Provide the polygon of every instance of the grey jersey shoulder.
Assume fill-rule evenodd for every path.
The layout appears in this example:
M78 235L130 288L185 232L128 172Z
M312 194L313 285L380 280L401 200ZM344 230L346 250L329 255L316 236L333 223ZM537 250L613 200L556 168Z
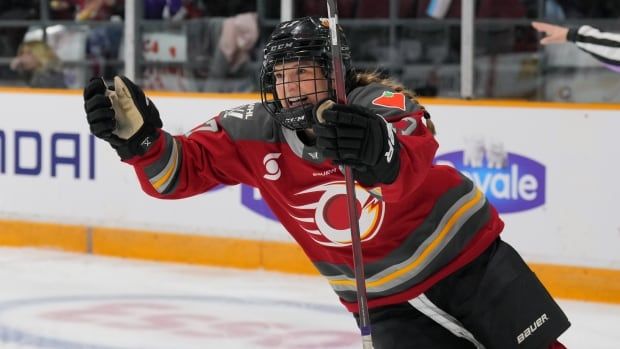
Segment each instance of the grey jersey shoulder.
M223 111L219 114L220 124L224 130L234 141L243 140L252 140L270 142L282 141L282 133L279 126L260 102L253 104L247 104Z
M404 114L416 111L420 109L419 105L410 99L401 92L397 92L387 86L377 83L371 83L371 84L355 88L348 94L348 103L359 105L369 108L374 112L381 115L385 118Z

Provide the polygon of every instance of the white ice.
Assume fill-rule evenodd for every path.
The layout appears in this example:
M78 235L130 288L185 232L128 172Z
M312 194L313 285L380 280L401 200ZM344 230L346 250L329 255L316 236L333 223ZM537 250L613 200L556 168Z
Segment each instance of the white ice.
M45 250L0 248L0 348L21 349L86 349L114 349L273 348L328 348L332 349L361 348L359 333L352 318L343 308L325 281L319 277L300 276L259 271L248 271L150 262L76 254ZM572 327L560 339L570 349L620 349L620 305L615 305L568 301L559 301L573 323Z

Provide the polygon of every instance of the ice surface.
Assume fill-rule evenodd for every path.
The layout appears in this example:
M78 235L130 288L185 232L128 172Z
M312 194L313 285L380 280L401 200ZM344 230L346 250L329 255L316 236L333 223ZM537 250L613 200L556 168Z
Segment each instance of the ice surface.
M352 318L340 304L325 280L319 277L301 276L259 271L248 271L139 261L33 249L0 248L0 348L30 349L51 348L57 349L90 348L113 349L273 348L361 348L359 333ZM561 339L568 348L620 349L620 305L560 301L573 325Z

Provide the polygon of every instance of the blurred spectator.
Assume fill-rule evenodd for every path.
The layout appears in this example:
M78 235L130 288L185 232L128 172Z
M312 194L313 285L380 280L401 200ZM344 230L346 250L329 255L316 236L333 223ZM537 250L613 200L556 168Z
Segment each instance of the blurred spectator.
M189 62L193 68L191 74L195 79L199 91L220 92L251 92L257 90L257 60L256 56L259 33L258 18L256 12L249 12L227 17L209 17L202 21L194 21L188 25L187 39L191 44L187 48L187 54Z
M258 40L259 32L257 14L253 12L240 14L226 18L221 25L221 30L217 38L217 45L214 51L210 52L211 57L207 74L206 86L203 88L208 91L227 92L248 92L255 89L254 78L254 67L251 66L251 56Z
M0 22L4 20L30 20L39 18L39 5L38 0L0 0ZM24 35L27 30L27 26L22 27L0 27L0 57L13 57L23 39ZM0 67L0 80L7 81L11 81L16 79L16 74L5 64Z
M74 0L77 4L77 11L75 19L78 21L85 20L107 20L114 16L122 17L124 10L124 0Z
M219 50L226 60L226 66L223 70L232 73L237 72L243 64L249 61L251 49L256 45L258 38L258 22L256 13L243 13L235 16L226 18L223 23L218 45ZM219 68L215 70L221 71Z
M91 20L107 20L114 16L122 17L124 12L124 0L50 0L50 9L52 14L52 18L57 19L75 19L76 21Z
M169 18L176 15L182 7L182 0L144 0L143 5L143 11L145 19L158 19Z
M50 18L57 20L72 20L75 18L76 10L75 2L70 0L50 0L49 2Z
M74 19L78 21L94 20L115 22L108 25L100 25L92 27L86 35L85 52L86 57L91 63L92 71L87 75L92 76L92 75L110 77L119 73L118 69L107 64L108 60L118 60L122 37L123 32L123 28L119 21L124 14L124 0L50 0L50 8L53 18L58 19Z
M14 70L24 74L29 81L29 87L48 88L65 88L66 85L61 67L61 62L53 50L44 41L29 41L21 44L18 50L17 55L11 62L10 67Z

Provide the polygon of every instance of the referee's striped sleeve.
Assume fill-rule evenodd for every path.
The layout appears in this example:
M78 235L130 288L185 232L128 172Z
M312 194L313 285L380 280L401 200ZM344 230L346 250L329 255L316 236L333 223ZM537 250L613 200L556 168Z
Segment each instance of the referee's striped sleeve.
M597 59L604 63L616 66L620 66L620 34L604 32L602 32L597 29L587 25L583 25L577 29L570 29L567 36L567 39L574 42L579 48L595 57Z

